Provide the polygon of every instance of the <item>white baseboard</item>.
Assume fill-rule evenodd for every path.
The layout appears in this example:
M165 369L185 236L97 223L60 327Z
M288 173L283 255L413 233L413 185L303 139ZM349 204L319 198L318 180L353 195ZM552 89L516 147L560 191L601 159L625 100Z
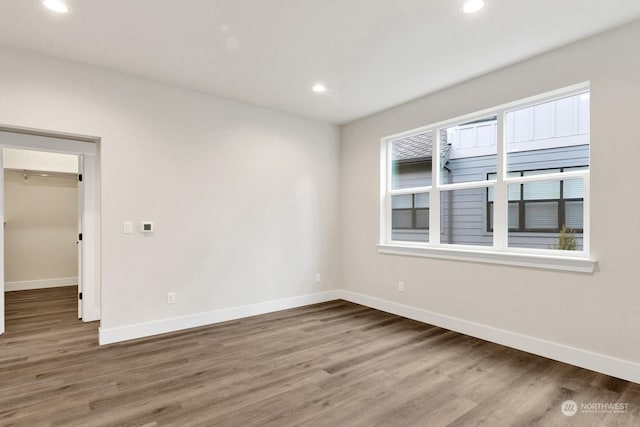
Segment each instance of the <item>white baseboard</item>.
M339 291L328 291L324 292L254 304L218 310L191 315L112 328L99 328L99 341L100 345L108 344L166 333L196 327L202 326L268 313L329 301L340 299Z
M179 317L112 328L99 328L99 341L101 345L119 342L202 326L313 304L334 300L341 299L471 336L516 349L640 384L640 364L520 334L398 303L345 290L333 290L319 293L277 300Z
M640 364L536 338L445 315L414 307L345 290L340 290L339 294L342 299L372 308L440 327L544 357L640 384Z
M48 288L70 286L78 285L78 277L70 277L68 278L64 278L48 279L27 281L7 282L5 283L4 288L5 292L26 290Z

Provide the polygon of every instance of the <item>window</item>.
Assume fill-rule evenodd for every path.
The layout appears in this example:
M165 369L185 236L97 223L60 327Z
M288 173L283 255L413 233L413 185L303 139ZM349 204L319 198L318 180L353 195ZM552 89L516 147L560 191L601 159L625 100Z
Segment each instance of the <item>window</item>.
M434 254L439 251L490 252L502 254L540 254L588 259L589 107L589 90L587 84L574 87L496 108L383 139L382 144L383 167L381 217L381 247L403 248L421 249L423 253ZM572 240L573 245L562 245L568 239Z
M428 194L424 193L412 194L392 196L392 226L394 230L401 230L405 229L416 230L428 230L429 226L429 221Z

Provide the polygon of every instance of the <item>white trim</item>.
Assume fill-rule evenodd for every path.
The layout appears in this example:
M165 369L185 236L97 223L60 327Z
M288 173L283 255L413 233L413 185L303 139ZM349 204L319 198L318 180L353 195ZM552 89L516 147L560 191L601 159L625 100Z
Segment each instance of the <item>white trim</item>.
M24 281L6 282L5 285L5 292L49 288L70 286L74 286L78 284L78 277L69 277L67 278L62 278L48 279Z
M426 186L424 187L414 187L406 189L402 189L390 190L389 193L390 196L401 195L411 194L418 193L428 193L432 190L432 186Z
M588 170L580 170L576 171L558 172L530 175L506 177L503 181L508 185L534 182L557 181L576 179L582 179L586 180L588 178L590 171Z
M28 135L41 136L58 139L96 143L100 142L101 138L94 136L65 132L45 130L20 126L15 126L4 123L0 123L0 131L18 134L24 134Z
M497 184L497 180L483 180L481 181L473 181L456 183L446 184L441 184L438 189L440 193L447 191L452 191L464 189L468 189L487 188L495 186Z
M263 314L340 299L340 291L335 290L282 299L201 313L147 322L112 328L99 328L99 344L102 345L140 338L202 326Z
M18 148L18 149L59 153L68 154L85 154L96 155L97 151L97 144L93 142L89 142L74 140L68 140L60 138L28 134L17 133L9 131L0 131L0 143L7 148Z
M342 299L376 309L478 338L533 354L576 366L636 383L640 383L640 364L585 350L505 330L402 304L349 291L341 291Z
M506 146L505 139L507 126L504 114L498 114L497 121L501 132L496 132L497 141L496 164L496 183L493 187L493 222L491 226L493 230L493 245L496 251L504 251L508 246L508 187L505 183L506 172ZM483 209L483 218L486 225L488 222L488 213L486 209ZM500 169L503 173L499 173ZM488 231L485 228L484 232Z
M575 256L567 256L540 254L534 254L530 252L522 253L511 251L496 251L492 247L488 247L484 250L474 248L419 246L412 244L395 244L378 244L378 252L383 254L404 255L441 259L467 261L525 267L587 273L593 273L597 261L590 258ZM544 252L557 252L549 249Z
M0 124L0 148L16 148L29 150L53 152L83 156L85 168L84 175L85 190L84 195L84 210L83 255L85 268L83 272L83 321L88 322L100 319L100 228L100 200L99 196L100 186L99 163L97 159L99 147L100 138L17 127ZM4 230L0 228L0 285L0 334L4 333L4 297L3 264L4 260L3 253ZM0 185L0 208L3 202L4 185ZM0 209L0 215L4 215L3 210ZM90 298L84 298L85 294Z

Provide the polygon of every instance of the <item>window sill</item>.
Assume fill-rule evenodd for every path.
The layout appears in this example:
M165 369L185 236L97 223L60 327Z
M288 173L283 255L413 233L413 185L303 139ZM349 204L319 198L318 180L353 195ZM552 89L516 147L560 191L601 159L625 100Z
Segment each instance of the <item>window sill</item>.
M384 254L414 256L443 259L506 265L586 273L590 274L594 272L596 261L587 257L564 256L509 252L500 252L489 250L481 250L454 248L432 247L425 247L415 246L398 243L391 244L378 244L378 252Z

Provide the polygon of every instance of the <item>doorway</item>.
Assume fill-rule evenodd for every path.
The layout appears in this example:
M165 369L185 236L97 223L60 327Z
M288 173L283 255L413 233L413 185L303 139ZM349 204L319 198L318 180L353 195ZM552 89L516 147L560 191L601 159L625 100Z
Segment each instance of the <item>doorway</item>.
M79 300L82 291L79 272L81 260L79 241L81 211L79 171L79 155L5 148L3 152L4 166L4 238L5 292L22 292L28 290L43 290L38 292L30 292L31 298L48 294L44 289L64 287L67 295L72 288L76 289L77 318L82 319L82 305Z
M0 212L6 225L0 229L0 252L0 334L5 332L5 292L20 288L49 287L77 285L77 303L78 317L87 322L100 319L99 225L100 213L98 193L99 186L97 169L98 163L97 139L66 139L64 135L48 134L38 131L25 132L24 128L17 132L5 131L5 127L0 133L0 162L6 172L0 175ZM39 217L38 221L50 221L49 217L29 212L28 202L34 202L39 198L49 200L45 213L59 216L55 232L51 223L45 227L41 225L40 230L31 230L31 234L18 226L29 217ZM52 251L53 241L44 242L45 234L58 234L58 244L65 246L57 254ZM21 262L33 262L36 257L50 257L37 268L20 266ZM24 257L19 260L5 250L18 247ZM22 191L22 206L16 207L15 198L17 191ZM44 195L45 187L55 187L52 194ZM30 277L24 274L32 275L30 280L11 280ZM31 246L34 253L24 256ZM24 163L25 159L39 163ZM5 266L5 260L15 264ZM75 206L75 216L71 211ZM59 274L65 277L52 277ZM37 251L33 245L39 245Z

